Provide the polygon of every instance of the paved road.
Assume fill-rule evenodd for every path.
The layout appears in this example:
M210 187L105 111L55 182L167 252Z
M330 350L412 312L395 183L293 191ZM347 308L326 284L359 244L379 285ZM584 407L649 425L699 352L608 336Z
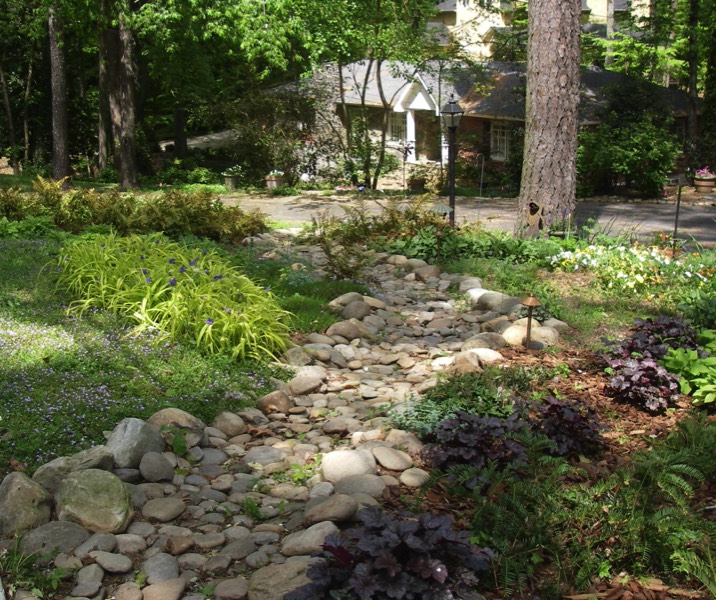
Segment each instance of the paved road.
M582 201L578 203L575 219L577 225L587 224L592 219L601 230L611 234L628 233L643 239L650 239L662 232L673 234L676 209L676 201L670 200L665 202L641 201ZM225 198L226 204L236 204L246 209L257 208L269 214L273 220L292 224L310 223L312 218L327 210L330 215L345 216L344 207L356 207L355 195L326 196L315 192L295 197L231 195ZM678 238L689 241L695 240L704 246L716 247L716 196L699 196L684 193L680 211ZM479 222L489 229L513 230L517 204L515 199L480 199L459 197L456 202L456 223ZM367 209L377 211L388 201L388 197L376 199L366 198Z

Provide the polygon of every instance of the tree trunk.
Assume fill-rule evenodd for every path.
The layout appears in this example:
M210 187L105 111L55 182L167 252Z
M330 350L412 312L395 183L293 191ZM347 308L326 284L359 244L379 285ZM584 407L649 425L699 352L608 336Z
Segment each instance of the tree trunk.
M613 48L611 42L614 37L615 27L614 0L607 0L606 13L606 32L607 44L605 54L605 66L607 69L612 65L614 61Z
M30 154L30 134L29 111L29 107L31 98L33 67L33 53L31 53L28 62L27 81L25 86L23 110L23 128L24 144L23 163L26 164L29 162Z
M120 113L121 119L119 145L120 165L120 184L123 189L133 188L137 187L136 144L135 98L136 68L134 57L134 39L132 31L126 28L120 16L119 36L120 48L119 77L120 91Z
M695 168L694 159L694 150L698 135L697 116L698 90L697 84L699 67L698 60L698 38L699 12L700 4L699 0L689 0L688 7L688 36L687 57L688 79L688 92L689 98L687 118L686 147L687 162L690 167Z
M8 135L8 140L10 148L10 152L9 161L14 175L19 175L19 165L17 157L17 149L13 113L7 86L7 83L2 65L0 63L0 85L2 88L3 103L6 115Z
M173 136L174 146L174 157L183 157L187 155L188 151L187 134L186 135L187 114L186 109L182 107L175 107L173 113L173 118L174 132Z
M578 133L580 0L533 0L529 3L528 50L526 108L526 126L523 165L517 222L518 232L530 237L538 236L542 228L570 217L575 208L577 139Z
M99 28L98 103L98 168L100 172L109 167L109 159L112 148L112 140L110 100L112 77L111 68L112 54L111 50L113 33L109 28L110 21L108 0L101 0L101 9L102 20Z
M58 181L70 176L68 121L68 104L65 61L63 50L61 44L61 38L62 30L57 18L54 7L50 7L48 22L50 56L52 103L52 129L53 141L52 162L53 178Z

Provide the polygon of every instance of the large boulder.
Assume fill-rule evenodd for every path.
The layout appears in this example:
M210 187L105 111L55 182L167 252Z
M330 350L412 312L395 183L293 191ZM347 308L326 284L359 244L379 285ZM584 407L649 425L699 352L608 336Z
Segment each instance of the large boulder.
M55 498L58 520L74 522L93 532L123 533L134 515L130 496L123 482L115 474L96 469L88 469L71 473L58 488Z
M160 452L164 450L165 446L163 439L157 430L141 419L128 418L121 421L112 432L105 446L113 454L115 464L121 468L137 468L144 454L151 451Z
M42 556L59 552L68 554L83 543L90 537L90 533L79 524L61 521L50 521L28 532L20 540L20 551L25 555L36 553Z
M54 493L64 479L72 472L87 469L111 470L114 463L113 453L106 446L100 445L69 456L56 458L50 462L39 467L33 475L32 479L41 485L50 493Z
M0 537L10 537L36 527L49 521L51 512L51 496L41 485L33 481L24 473L13 472L6 476L0 485Z

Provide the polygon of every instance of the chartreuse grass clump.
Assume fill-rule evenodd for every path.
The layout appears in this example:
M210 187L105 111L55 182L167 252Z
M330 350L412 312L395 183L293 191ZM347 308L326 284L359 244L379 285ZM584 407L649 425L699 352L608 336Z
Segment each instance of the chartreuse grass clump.
M113 235L101 235L89 240L76 241L61 250L58 260L60 270L58 286L76 298L69 310L81 314L91 308L101 308L122 316L135 324L137 332L154 331L194 345L201 351L212 354L226 354L237 359L266 359L281 354L287 346L287 312L282 309L273 295L257 285L213 251L199 250L172 242L159 233L147 236L120 237Z

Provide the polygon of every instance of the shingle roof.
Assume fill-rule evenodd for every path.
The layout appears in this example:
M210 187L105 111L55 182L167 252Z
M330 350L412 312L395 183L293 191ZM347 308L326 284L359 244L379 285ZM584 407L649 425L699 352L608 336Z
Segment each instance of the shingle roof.
M497 119L524 121L525 114L526 65L522 63L490 62L473 69L453 64L431 62L419 69L403 63L384 63L380 65L381 83L386 98L391 106L396 107L411 91L424 90L429 96L435 112L452 96L458 99L467 116ZM585 123L600 122L600 113L606 105L609 87L618 87L635 80L624 74L596 68L581 69L580 80L580 122ZM373 63L368 71L369 62L361 61L344 67L345 100L347 104L356 105L361 103L362 82L368 76L365 103L370 106L383 106L376 81L377 63ZM685 92L648 83L643 83L650 89L650 95L658 97L677 117L687 114L689 99Z

